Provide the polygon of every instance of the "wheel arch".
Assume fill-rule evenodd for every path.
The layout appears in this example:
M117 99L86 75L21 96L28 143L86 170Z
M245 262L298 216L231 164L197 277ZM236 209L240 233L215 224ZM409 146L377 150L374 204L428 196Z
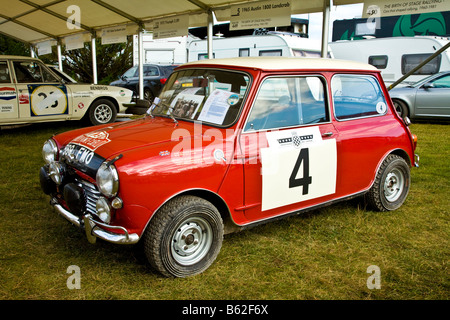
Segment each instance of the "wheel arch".
M385 158L391 154L394 154L399 156L403 158L407 163L410 167L412 167L412 163L410 158L408 154L405 150L401 149L396 149L387 154Z
M96 101L104 99L107 100L111 101L114 105L116 109L117 113L119 113L119 109L120 109L119 105L116 99L110 96L102 96L95 98L90 104L88 110Z
M157 210L155 210L147 223L146 227L143 230L147 228L149 224L152 219L164 205L173 200L179 197L189 195L198 197L203 199L209 202L216 207L220 214L223 221L224 227L224 234L232 233L240 230L241 228L233 222L229 208L225 201L216 193L206 189L189 189L176 194L164 201Z

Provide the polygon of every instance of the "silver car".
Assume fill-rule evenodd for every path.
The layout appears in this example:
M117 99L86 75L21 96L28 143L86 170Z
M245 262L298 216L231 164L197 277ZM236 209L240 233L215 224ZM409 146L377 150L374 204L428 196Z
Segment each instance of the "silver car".
M450 71L446 71L435 74L421 80L411 85L405 87L395 88L389 91L392 100L397 111L402 118L407 117L414 119L433 119L450 120Z

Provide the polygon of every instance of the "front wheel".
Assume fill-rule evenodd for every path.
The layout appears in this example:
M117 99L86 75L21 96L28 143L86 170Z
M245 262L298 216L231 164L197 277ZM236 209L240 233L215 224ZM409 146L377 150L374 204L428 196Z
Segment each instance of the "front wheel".
M219 212L209 201L193 196L181 196L172 200L162 207L152 219L144 234L144 252L151 266L164 275L170 277L188 277L203 272L214 262L220 251L223 239L223 223Z
M404 118L409 116L409 113L407 105L402 101L395 99L393 99L393 103L396 111L401 118Z
M405 200L409 191L410 185L410 170L408 165L404 159L399 156L390 154L383 162L378 171L373 185L369 191L367 197L369 204L380 211L390 211L399 208Z
M115 105L110 100L104 99L100 99L94 102L93 102L88 111L89 120L92 125L97 125L111 123L116 120L117 112Z

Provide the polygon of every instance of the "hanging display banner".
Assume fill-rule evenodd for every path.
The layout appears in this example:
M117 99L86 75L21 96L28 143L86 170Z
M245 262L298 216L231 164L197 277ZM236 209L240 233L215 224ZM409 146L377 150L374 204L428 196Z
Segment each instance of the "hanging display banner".
M372 18L390 16L394 16L435 12L442 12L450 10L450 0L380 0L366 0L364 3L362 18Z
M188 34L189 20L189 15L180 15L182 16L177 16L153 20L153 39L171 38L172 37L185 36Z
M255 2L231 6L230 26L230 30L236 30L285 26L291 25L291 0L273 0L253 3Z
M37 43L36 48L37 46L38 52L39 57L41 55L51 54L52 53L51 42L49 41L45 41L43 42Z
M69 36L64 39L64 41L66 46L66 50L70 51L68 50L80 49L84 47L84 42L90 41L90 36L86 34L74 34L76 35Z
M101 39L101 44L103 45L107 44L120 43L127 42L127 28L124 24L123 26L119 26L105 29L102 30Z

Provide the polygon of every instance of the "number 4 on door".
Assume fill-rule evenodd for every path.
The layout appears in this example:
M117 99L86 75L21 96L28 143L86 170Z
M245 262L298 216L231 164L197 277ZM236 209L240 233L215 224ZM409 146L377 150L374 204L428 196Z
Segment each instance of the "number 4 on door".
M302 195L308 195L309 186L312 182L312 178L309 174L309 149L304 147L300 152L295 164L292 172L289 179L289 188L293 188L301 186L303 187ZM303 162L303 178L296 178L302 162Z

